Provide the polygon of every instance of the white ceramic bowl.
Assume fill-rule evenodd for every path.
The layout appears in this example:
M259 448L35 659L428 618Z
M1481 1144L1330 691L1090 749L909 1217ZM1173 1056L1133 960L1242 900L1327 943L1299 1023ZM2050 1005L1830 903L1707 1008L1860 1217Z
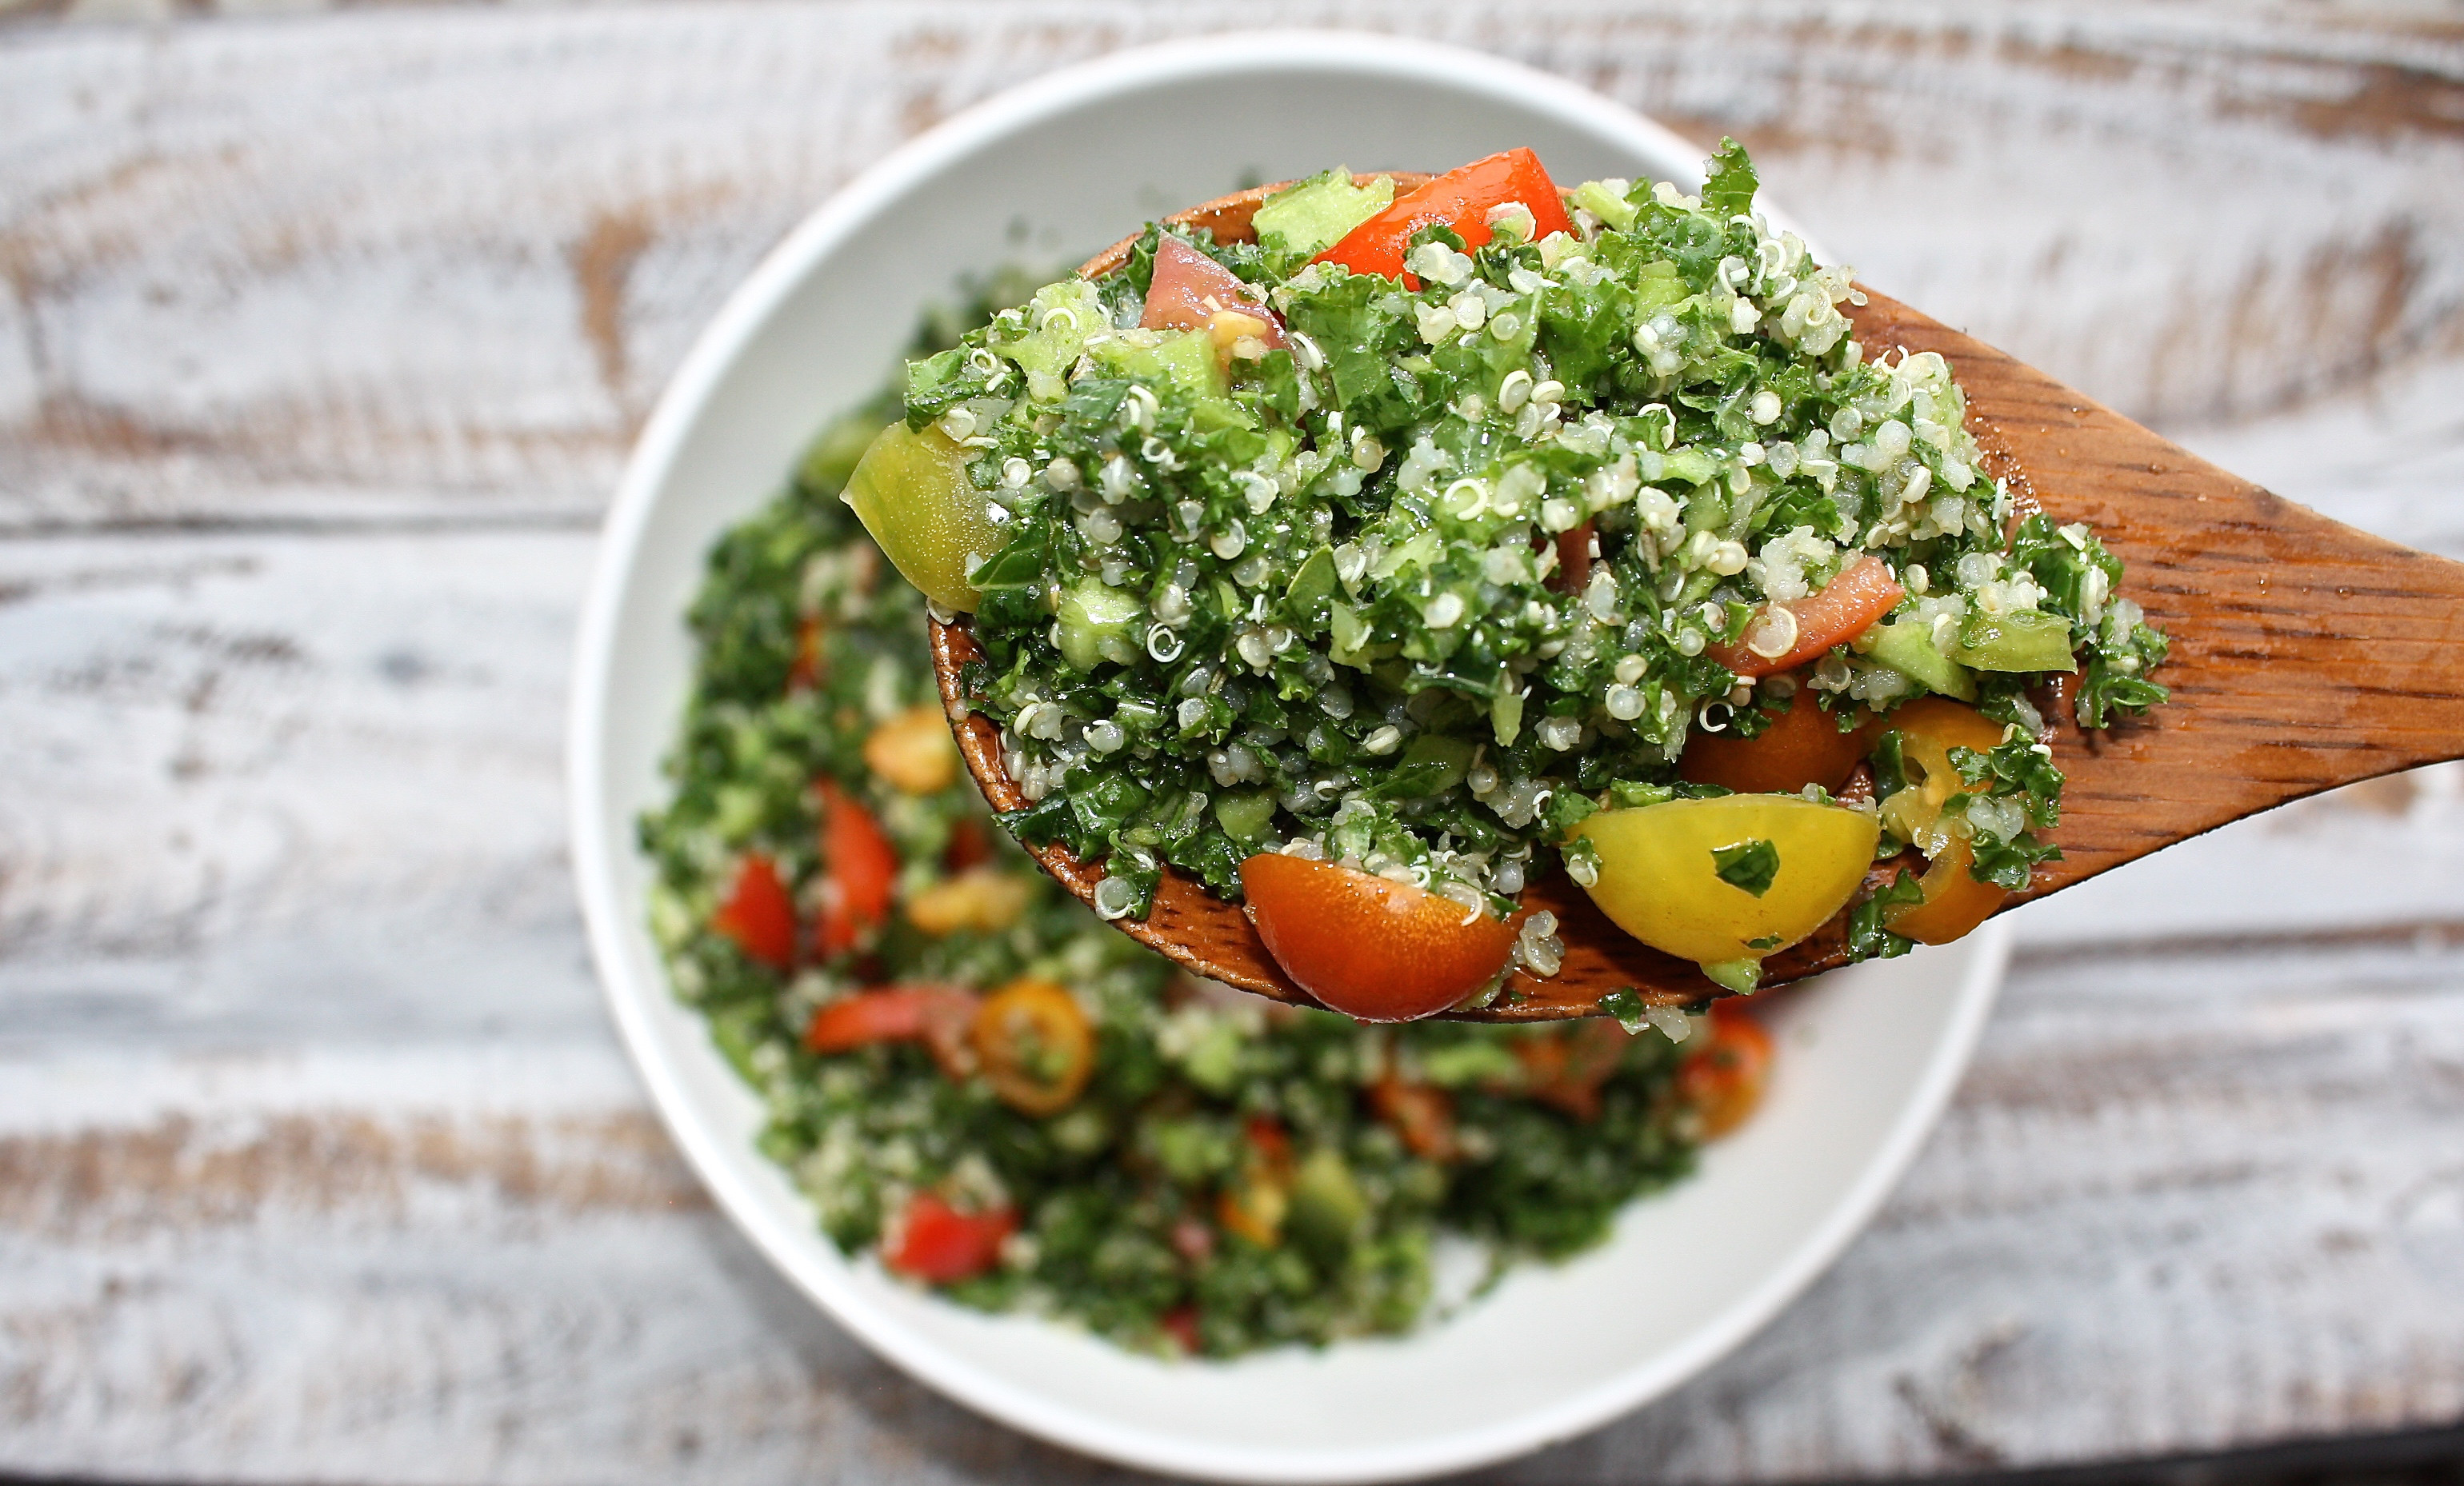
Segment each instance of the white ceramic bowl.
M885 1357L961 1402L1046 1439L1145 1469L1230 1480L1377 1480L1469 1468L1580 1432L1667 1390L1759 1327L1836 1257L1903 1169L1961 1072L2001 973L2001 935L1838 974L1781 998L1773 1016L1782 1051L1768 1105L1742 1133L1707 1150L1697 1178L1628 1210L1605 1247L1560 1267L1521 1269L1481 1302L1409 1338L1260 1355L1226 1364L1157 1363L1033 1319L983 1317L934 1300L836 1253L785 1176L753 1149L760 1108L711 1047L699 1017L674 1001L642 919L649 867L634 849L632 821L664 794L656 770L687 695L692 657L680 620L713 537L770 497L825 417L872 392L907 339L919 304L949 293L957 275L1011 261L1071 262L1155 215L1260 180L1288 178L1329 165L1439 169L1515 144L1532 145L1561 181L1617 175L1699 184L1701 152L1655 124L1571 84L1476 54L1390 39L1319 33L1220 37L1133 52L1039 80L941 124L864 174L807 219L738 289L687 358L642 435L611 512L581 634L569 746L573 852L593 951L621 1031L671 1133L727 1213L793 1281Z

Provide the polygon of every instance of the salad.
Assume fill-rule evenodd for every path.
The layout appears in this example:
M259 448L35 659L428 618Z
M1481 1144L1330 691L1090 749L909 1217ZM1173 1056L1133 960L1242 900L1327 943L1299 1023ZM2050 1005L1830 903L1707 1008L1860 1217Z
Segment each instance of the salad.
M1707 992L1754 990L1763 959L1847 914L1852 956L1888 955L1972 929L2053 855L2062 781L2047 741L2060 715L2092 730L2165 699L2150 674L2167 653L2093 532L2039 513L1987 470L1951 367L1937 354L1867 355L1841 305L1861 301L1849 277L1756 215L1753 164L1727 141L1698 197L1665 183L1589 182L1562 193L1528 149L1487 158L1409 190L1335 168L1265 198L1245 242L1152 224L1110 274L1058 280L909 369L903 411L853 470L847 498L943 618L973 612L965 697L1001 727L1002 765L1031 804L1003 820L1023 841L1106 863L1094 907L1107 918L1142 916L1167 865L1246 908L1269 952L1323 1004L1365 1017L1404 1020L1494 997L1510 967L1553 975L1564 951L1551 915L1516 911L1527 884L1562 869L1627 933L1703 968Z
M1222 1357L1272 1344L1401 1331L1435 1309L1441 1249L1463 1248L1490 1275L1517 1257L1560 1258L1600 1239L1621 1204L1686 1173L1698 1144L1743 1122L1760 1095L1772 1048L1752 1017L1730 1011L1661 1020L1683 1044L1599 1020L1566 1027L1370 1026L1200 984L1103 925L1004 839L958 765L926 657L923 599L892 571L838 500L851 466L899 406L894 393L826 430L783 494L719 540L689 619L700 649L692 699L670 762L673 800L640 823L656 872L649 917L678 994L705 1013L715 1043L768 1104L762 1147L808 1194L831 1240L971 1306L1044 1314L1146 1351ZM921 350L938 350L1033 286L996 280L976 314L928 318Z

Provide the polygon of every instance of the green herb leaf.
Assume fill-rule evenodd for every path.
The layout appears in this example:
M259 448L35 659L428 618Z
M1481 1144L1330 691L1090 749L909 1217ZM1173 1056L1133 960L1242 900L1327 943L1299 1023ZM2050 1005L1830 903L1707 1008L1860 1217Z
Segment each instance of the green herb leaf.
M1724 138L1710 164L1710 170L1701 196L1704 208L1724 220L1730 215L1750 211L1758 186L1757 173L1745 149L1731 138Z
M1752 839L1711 850L1717 875L1727 884L1759 898L1769 891L1780 867L1780 856L1776 845L1769 840Z

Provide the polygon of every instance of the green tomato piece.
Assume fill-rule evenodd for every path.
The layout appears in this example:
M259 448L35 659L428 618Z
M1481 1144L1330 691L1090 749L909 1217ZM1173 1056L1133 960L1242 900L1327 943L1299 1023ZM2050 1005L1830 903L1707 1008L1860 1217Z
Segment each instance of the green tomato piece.
M1975 680L1968 667L1943 654L1935 645L1928 625L1911 619L1877 624L1856 643L1855 647L1936 693L1973 703L1978 695Z
M973 611L978 598L968 577L974 567L1000 550L1007 538L988 515L989 498L968 476L968 454L934 426L918 433L900 422L884 428L855 466L842 496L904 578L930 599L951 610Z
M1965 624L1958 643L1951 647L1951 658L1972 668L2001 672L2075 672L2070 622L2060 615L2031 611L1997 616L1972 615Z
M1268 832L1276 807L1276 798L1270 791L1219 794L1212 802L1217 820L1228 837L1244 846L1262 840Z
M1348 1251L1367 1230L1370 1214L1367 1201L1346 1162L1334 1148L1322 1147L1310 1152L1299 1165L1292 1183L1286 1230L1301 1246L1324 1257L1334 1257Z

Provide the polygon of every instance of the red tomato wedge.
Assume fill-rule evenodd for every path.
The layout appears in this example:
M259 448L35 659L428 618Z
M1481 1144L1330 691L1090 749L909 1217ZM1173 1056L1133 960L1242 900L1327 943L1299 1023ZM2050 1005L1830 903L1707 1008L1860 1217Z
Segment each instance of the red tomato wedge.
M1202 1349L1199 1312L1193 1304L1183 1304L1164 1313L1158 1320L1159 1328L1177 1343L1184 1354L1196 1355Z
M994 860L993 842L980 822L972 818L962 818L954 823L944 854L943 864L948 875L955 876L972 867Z
M740 863L727 898L714 913L711 927L736 943L749 958L781 971L793 969L798 945L793 899L771 858L761 852L748 853Z
M898 863L896 852L869 808L826 778L818 787L825 807L820 841L825 879L823 908L817 935L819 951L826 956L853 949L864 934L888 918Z
M1511 926L1431 892L1330 863L1263 852L1244 861L1241 872L1252 920L1271 955L1297 983L1329 1008L1370 1021L1414 1020L1450 1008L1481 990L1505 967L1516 938Z
M1006 1207L964 1214L932 1192L918 1191L911 1197L902 1216L894 1245L884 1250L884 1263L892 1271L935 1284L950 1284L981 1275L997 1265L1002 1243L1019 1226L1016 1211Z
M1891 612L1904 597L1904 590L1885 561L1866 553L1846 565L1827 586L1808 598L1764 606L1749 623L1740 644L1708 644L1703 653L1740 676L1754 678L1790 670L1817 659L1834 646L1856 638ZM1778 651L1768 656L1753 648Z
M1244 1125L1243 1136L1258 1160L1270 1169L1279 1171L1289 1167L1292 1159L1289 1137L1278 1121L1267 1115L1251 1116Z
M1870 715L1845 733L1838 729L1838 714L1824 710L1810 692L1800 689L1784 711L1773 713L1768 726L1750 740L1727 732L1692 733L1679 761L1679 775L1689 781L1717 785L1740 793L1795 793L1811 782L1838 795L1883 728Z
M1772 1040L1752 1012L1731 997L1713 1002L1706 1043L1689 1051L1681 1063L1677 1081L1680 1095L1700 1113L1705 1137L1716 1138L1733 1131L1749 1117L1763 1097L1773 1050Z
M1168 232L1159 241L1140 325L1145 329L1223 330L1253 335L1271 349L1285 345L1280 320L1256 291L1213 259ZM1215 317L1228 313L1261 322L1263 329L1245 330L1236 326L1219 326ZM1235 336L1227 333L1221 339L1226 345Z
M945 1074L955 1079L965 1077L974 1067L970 1040L979 1004L977 996L966 991L944 986L912 985L861 992L823 1006L805 1029L805 1046L817 1053L841 1053L879 1042L918 1041L924 1043Z
M1573 529L1558 535L1554 539L1559 560L1558 570L1549 577L1548 585L1555 591L1580 595L1588 584L1593 562L1592 546L1595 535L1594 523L1588 520Z
M1562 197L1533 151L1516 148L1457 168L1403 195L1318 255L1314 261L1342 264L1353 272L1393 278L1404 276L1404 261L1414 233L1430 225L1444 225L1460 235L1469 250L1485 245L1495 235L1487 218L1491 208L1517 202L1530 209L1534 223L1533 240L1573 229Z

